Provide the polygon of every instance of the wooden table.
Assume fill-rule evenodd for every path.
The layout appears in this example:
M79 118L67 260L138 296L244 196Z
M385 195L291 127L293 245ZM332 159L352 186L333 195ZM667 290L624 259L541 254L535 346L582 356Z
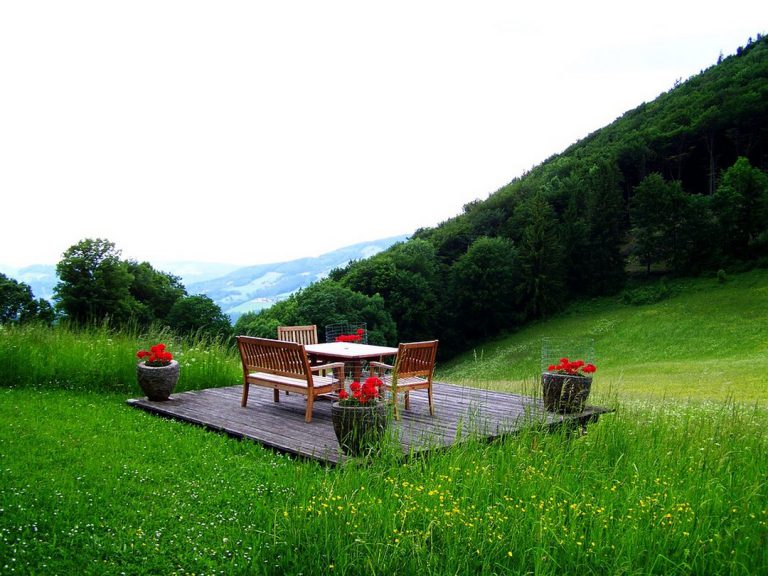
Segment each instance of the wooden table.
M397 356L398 348L345 342L329 342L331 343L310 344L305 346L306 351L309 356L328 362L340 361L351 364L354 381L360 381L363 360L375 360L382 361L383 357Z

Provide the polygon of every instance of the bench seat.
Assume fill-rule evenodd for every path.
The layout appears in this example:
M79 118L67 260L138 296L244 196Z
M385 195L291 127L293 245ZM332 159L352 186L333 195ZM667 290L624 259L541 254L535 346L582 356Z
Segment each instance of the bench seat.
M275 386L279 389L293 390L295 388L307 390L308 384L306 380L292 377L283 376L262 372L253 372L248 375L249 380L257 379L267 382L273 382ZM323 376L313 375L314 387L332 386L338 383L338 379L332 376ZM336 362L334 365L324 365L327 370L330 367L335 367Z

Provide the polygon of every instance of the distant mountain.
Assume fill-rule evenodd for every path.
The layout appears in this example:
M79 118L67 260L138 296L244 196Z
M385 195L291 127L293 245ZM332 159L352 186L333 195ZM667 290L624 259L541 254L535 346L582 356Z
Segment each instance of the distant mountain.
M193 283L209 280L223 276L239 268L239 265L192 261L179 261L177 262L165 262L151 263L155 269L178 276L181 280L185 287ZM53 288L58 282L55 265L39 264L18 268L0 264L0 272L20 282L24 282L30 286L36 298L43 298L50 301L53 297Z
M234 321L245 312L266 308L295 291L325 277L332 269L343 266L351 261L364 259L384 250L398 242L406 240L408 236L402 235L353 245L313 258L306 258L290 261L244 267L230 264L190 261L162 262L151 262L154 268L180 277L189 294L203 294L209 296ZM0 264L0 272L30 286L36 298L52 299L54 286L58 283L55 265L34 265L21 268L16 268Z
M240 265L221 263L193 261L171 261L167 262L153 262L152 266L158 270L180 277L185 288L192 284L206 281L221 277L241 267Z
M303 258L286 262L265 264L240 268L222 277L207 281L189 284L186 288L190 294L203 294L215 301L221 308L234 321L245 312L256 311L266 308L296 291L327 276L332 269L344 266L353 260L362 260L386 249L398 242L405 241L409 236L402 235L353 245L314 258Z

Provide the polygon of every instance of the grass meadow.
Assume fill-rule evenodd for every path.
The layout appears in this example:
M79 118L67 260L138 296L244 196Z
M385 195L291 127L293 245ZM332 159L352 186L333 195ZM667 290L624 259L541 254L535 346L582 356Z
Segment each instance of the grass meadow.
M0 574L714 574L744 575L768 573L768 491L765 461L768 445L765 379L768 344L768 273L759 271L731 277L724 285L709 278L685 282L666 300L638 307L607 300L582 303L549 320L485 345L438 369L440 380L534 393L542 337L594 338L598 369L593 387L594 401L617 408L581 437L531 431L494 443L475 441L424 458L403 460L387 450L380 458L330 468L277 454L260 446L157 417L126 406L125 399L141 395L134 374L135 352L163 338L183 365L179 390L238 384L240 372L236 353L224 343L178 340L163 332L116 334L102 327L84 331L32 327L0 329Z

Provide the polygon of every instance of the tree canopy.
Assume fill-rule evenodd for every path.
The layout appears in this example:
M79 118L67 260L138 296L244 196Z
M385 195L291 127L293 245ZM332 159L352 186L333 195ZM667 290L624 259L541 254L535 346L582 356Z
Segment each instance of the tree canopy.
M213 336L229 334L231 326L228 318L212 300L205 296L188 296L186 290L177 276L156 270L147 262L125 261L120 258L121 252L107 239L84 239L69 248L57 266L57 272L60 280L54 290L57 310L67 319L77 324L108 321L112 324L120 326L130 322L144 327L155 322L165 324L180 332L200 331Z
M44 299L35 299L31 287L25 283L18 281L0 273L0 324L19 324L37 320L49 324L54 321L54 311L51 305Z

